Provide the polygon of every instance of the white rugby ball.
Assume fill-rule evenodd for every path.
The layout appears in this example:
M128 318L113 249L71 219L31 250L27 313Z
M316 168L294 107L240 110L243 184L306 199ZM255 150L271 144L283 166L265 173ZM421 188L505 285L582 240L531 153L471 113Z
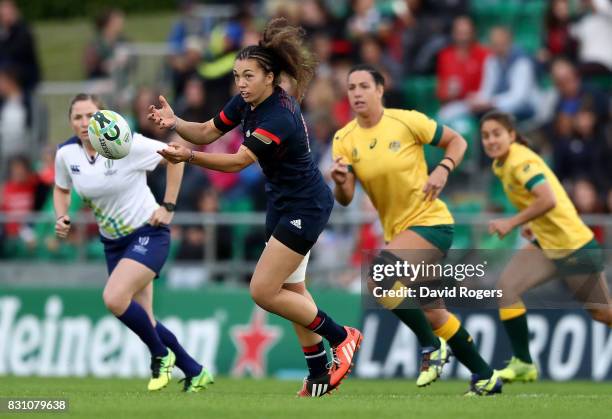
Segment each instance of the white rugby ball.
M100 110L90 118L88 126L88 135L91 143L95 150L101 155L109 159L121 159L128 155L132 142L132 134L129 126L125 119L119 114L110 110Z

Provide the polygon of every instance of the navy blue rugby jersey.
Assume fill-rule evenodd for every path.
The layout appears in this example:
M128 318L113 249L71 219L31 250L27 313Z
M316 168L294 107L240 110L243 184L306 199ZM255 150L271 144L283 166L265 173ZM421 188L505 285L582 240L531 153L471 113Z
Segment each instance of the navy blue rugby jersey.
M312 158L307 131L300 107L296 100L280 87L277 86L272 94L254 109L239 95L234 96L214 119L215 126L222 132L227 132L241 123L244 137L243 145L255 154L266 178L266 193L271 204L278 210L295 209L320 209L328 206L331 193Z

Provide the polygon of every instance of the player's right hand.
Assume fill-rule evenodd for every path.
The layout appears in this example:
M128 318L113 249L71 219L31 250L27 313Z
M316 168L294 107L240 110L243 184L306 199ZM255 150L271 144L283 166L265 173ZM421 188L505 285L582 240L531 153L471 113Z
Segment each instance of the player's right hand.
M331 168L330 173L331 177L337 185L341 185L345 183L347 179L348 173L348 165L342 162L342 157L336 157Z
M158 151L156 152L173 164L184 162L189 160L192 154L192 150L188 148L179 143L175 142L170 142L167 148Z
M157 124L161 128L175 128L177 123L177 118L174 113L164 96L160 95L159 99L161 106L160 108L156 108L153 104L149 106L149 112L147 116L147 119L151 120Z
M59 217L56 221L55 228L55 232L58 237L62 239L67 237L69 233L71 227L71 223L69 215L64 215Z

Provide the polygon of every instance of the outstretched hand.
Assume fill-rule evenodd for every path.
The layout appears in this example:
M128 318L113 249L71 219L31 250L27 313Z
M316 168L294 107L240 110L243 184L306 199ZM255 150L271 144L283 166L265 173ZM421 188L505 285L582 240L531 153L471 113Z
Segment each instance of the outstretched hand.
M161 106L160 108L156 108L153 104L149 106L149 112L147 116L147 119L151 120L161 128L175 128L178 120L170 106L164 96L160 95L159 99Z
M172 163L178 163L186 161L191 157L192 150L178 143L174 142L170 142L167 148L157 151L163 158Z

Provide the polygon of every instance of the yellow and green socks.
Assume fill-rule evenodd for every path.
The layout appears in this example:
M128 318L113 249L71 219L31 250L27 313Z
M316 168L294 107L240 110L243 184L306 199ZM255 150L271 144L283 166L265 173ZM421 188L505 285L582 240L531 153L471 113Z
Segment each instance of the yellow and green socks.
M500 309L499 312L500 319L505 329L511 345L514 356L518 358L522 361L529 364L533 363L529 350L529 332L527 322L526 309L522 302L520 302L509 307Z
M391 310L403 323L411 329L416 336L422 348L432 348L435 350L440 347L440 342L434 333L429 322L424 314L422 309L418 308L412 309L395 309Z
M451 349L454 356L474 374L478 375L479 379L487 379L491 377L493 373L492 368L484 360L480 355L475 346L472 338L469 334L463 327L457 317L449 313L449 317L444 325L433 331L437 336L446 340Z

